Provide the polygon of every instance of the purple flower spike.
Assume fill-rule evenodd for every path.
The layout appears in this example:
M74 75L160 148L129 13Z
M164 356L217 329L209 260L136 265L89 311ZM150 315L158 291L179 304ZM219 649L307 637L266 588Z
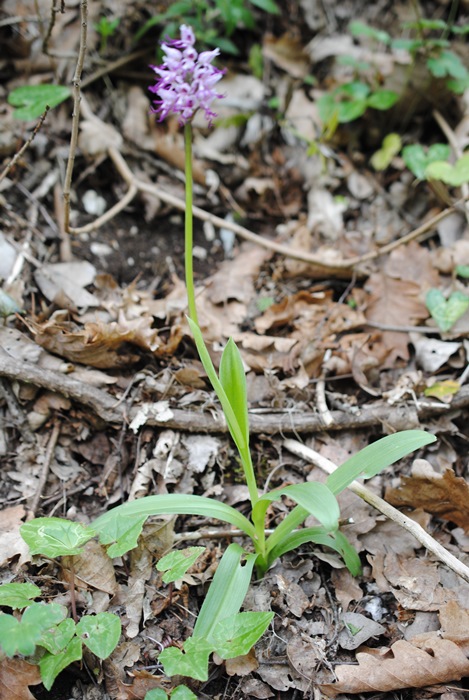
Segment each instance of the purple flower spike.
M152 111L159 115L159 121L163 120L171 113L179 114L179 123L183 125L192 119L198 109L203 109L210 126L215 114L210 107L214 99L224 97L215 90L215 85L222 77L225 71L217 69L211 63L215 57L219 55L219 48L198 54L194 47L195 37L191 27L182 24L180 28L181 38L173 40L169 39L162 43L162 48L165 54L162 66L150 66L159 77L156 84L148 89L157 94L159 99L154 101L155 107Z

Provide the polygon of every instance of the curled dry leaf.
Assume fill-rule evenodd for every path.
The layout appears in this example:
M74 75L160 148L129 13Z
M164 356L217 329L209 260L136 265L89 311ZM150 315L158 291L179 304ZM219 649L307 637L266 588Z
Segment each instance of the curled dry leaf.
M456 644L451 641L438 638L437 634L432 638L427 638L423 649L403 640L398 641L389 648L367 649L357 653L358 665L343 665L336 667L337 682L333 684L323 684L320 689L331 698L343 693L386 692L412 687L420 687L456 681L469 674L469 661Z

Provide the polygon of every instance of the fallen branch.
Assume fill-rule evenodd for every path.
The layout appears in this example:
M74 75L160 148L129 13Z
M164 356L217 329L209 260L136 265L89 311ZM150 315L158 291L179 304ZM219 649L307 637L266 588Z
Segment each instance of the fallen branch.
M348 488L354 493L413 535L423 546L464 580L469 582L469 568L449 552L440 544L416 522L373 493L366 487L357 481L353 481ZM282 444L287 450L318 467L323 471L330 474L336 470L337 465L310 448L295 440L288 439Z
M451 411L469 406L469 385L462 387L454 397L450 407L446 404L418 402L417 406L412 402L392 407L384 401L365 405L351 412L335 410L329 412L332 421L327 426L319 413L287 410L282 412L259 413L249 411L250 426L252 434L283 435L359 429L380 426L384 426L388 432L420 427L420 421L436 418ZM107 392L58 372L41 368L31 363L17 360L0 348L0 376L46 389L63 395L90 409L106 423L115 426L132 421L140 410L137 405L128 411L125 404ZM197 433L228 433L227 426L222 411L187 410L170 407L163 419L148 415L146 425Z

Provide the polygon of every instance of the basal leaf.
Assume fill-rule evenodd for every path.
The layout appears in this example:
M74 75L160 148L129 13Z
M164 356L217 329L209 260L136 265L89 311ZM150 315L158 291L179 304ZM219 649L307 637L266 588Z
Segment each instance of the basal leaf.
M22 609L32 604L32 599L40 597L41 593L41 589L33 583L5 583L0 586L0 606L6 606L15 609Z
M274 612L241 612L219 621L214 631L213 636L214 650L222 659L229 659L248 654L250 650L265 632L274 616Z
M184 494L166 494L149 496L126 503L107 512L92 523L93 529L99 534L101 543L107 545L114 541L114 535L117 525L117 521L137 516L146 518L152 515L169 514L181 514L200 515L211 518L215 518L229 523L242 530L251 538L255 540L256 534L253 524L237 510L220 501L199 496Z
M373 93L367 98L367 106L379 110L385 110L389 109L396 103L399 98L398 94L392 91L388 90L378 90Z
M59 556L72 556L80 553L84 544L95 536L95 532L90 528L78 523L55 517L49 518L45 517L31 520L22 525L20 529L21 536L29 546L31 554L42 554L53 558Z
M253 519L256 520L257 516L256 510L262 510L265 514L266 506L273 501L278 500L283 496L287 496L293 500L307 512L317 518L327 531L337 530L338 526L338 520L340 516L340 511L336 498L327 485L317 482L308 482L306 483L296 484L272 491L262 496L256 504L253 511Z
M340 123L347 123L359 118L366 112L367 106L367 99L356 100L346 101L338 103L337 107L338 109L338 118Z
M182 578L186 572L195 562L201 555L205 551L205 547L201 546L193 546L181 550L177 550L170 552L161 558L156 565L156 569L161 572L165 572L162 578L164 583L170 583Z
M197 700L197 696L186 686L182 684L173 689L171 693L171 700Z
M105 612L101 612L96 615L87 615L81 618L76 627L76 633L90 650L93 653L101 659L106 659L114 650L119 640L121 632L121 624L119 618L114 614Z
M411 452L437 440L433 435L419 430L406 430L382 438L364 448L341 465L328 477L326 484L334 494L338 494L360 475L370 478L385 468L397 461Z
M233 543L226 550L219 564L198 616L193 632L193 639L201 638L211 643L213 642L213 634L218 622L239 612L247 592L251 579L252 572L257 556L253 554L246 554L240 546Z
M69 642L75 635L75 630L76 626L74 620L69 617L56 626L44 632L39 640L38 644L43 647L52 654L56 654L65 649Z
M103 533L101 533L101 542L105 544L112 543L107 550L107 553L110 558L116 558L135 548L138 543L138 539L142 531L145 521L148 516L126 514L122 517L111 518L107 527L105 540L103 537Z
M57 676L72 663L82 658L82 643L78 638L74 637L65 648L57 654L53 654L46 652L39 662L40 671L43 684L47 690L50 690Z

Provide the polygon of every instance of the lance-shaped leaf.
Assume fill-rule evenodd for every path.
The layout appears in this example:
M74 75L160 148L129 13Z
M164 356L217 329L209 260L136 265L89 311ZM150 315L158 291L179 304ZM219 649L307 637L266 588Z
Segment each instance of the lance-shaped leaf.
M246 380L245 373L239 350L231 337L226 345L221 358L219 372L221 383L232 408L236 418L247 448L249 442L249 431Z

